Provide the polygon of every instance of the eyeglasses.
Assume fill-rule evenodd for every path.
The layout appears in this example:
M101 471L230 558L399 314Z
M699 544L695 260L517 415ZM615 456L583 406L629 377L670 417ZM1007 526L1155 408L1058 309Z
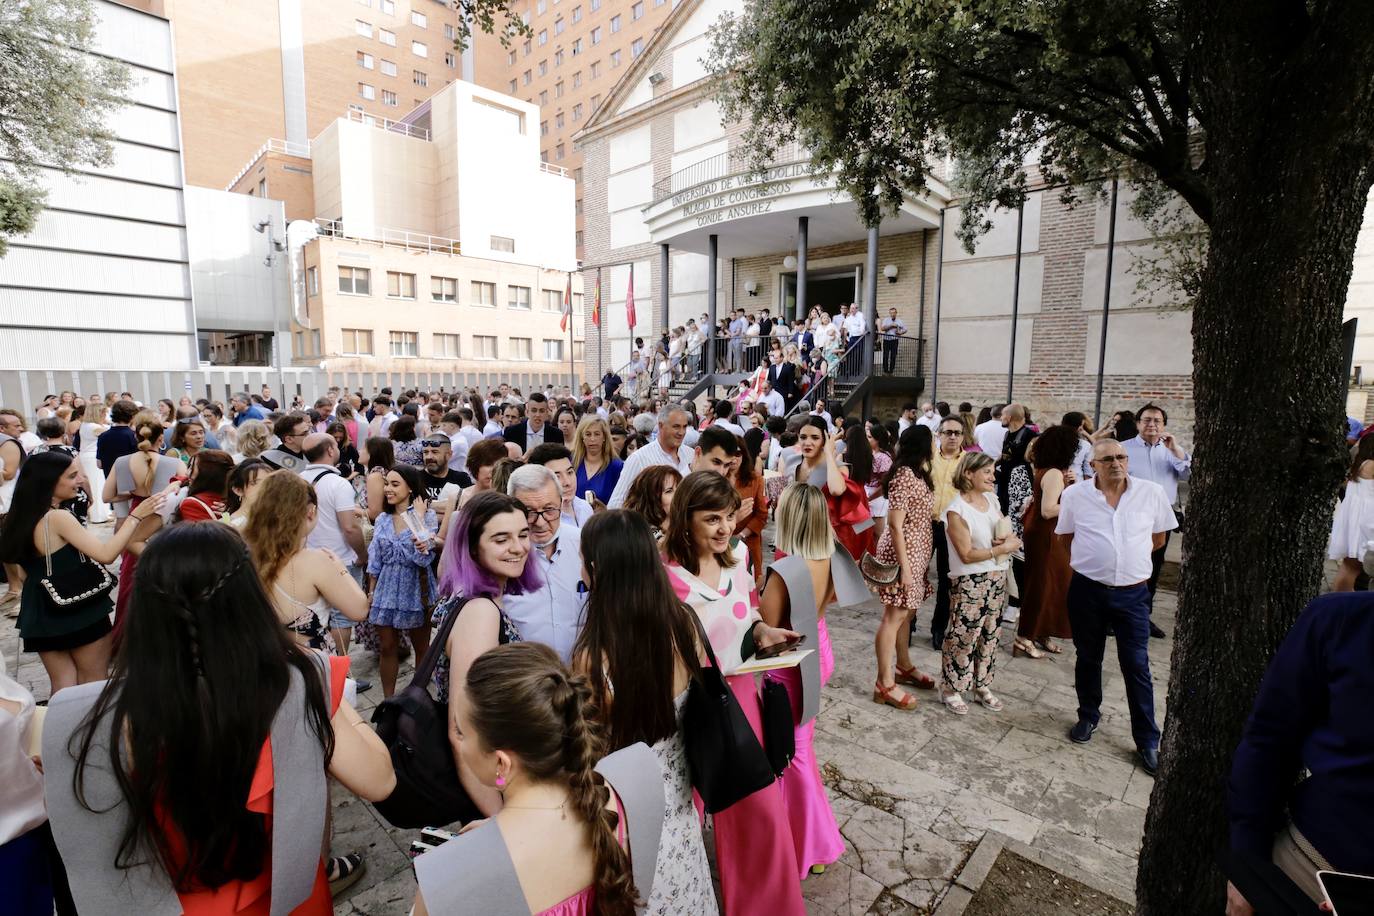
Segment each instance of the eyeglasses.
M547 522L551 522L559 518L561 514L561 508L557 507L551 507L543 510L531 509L526 508L525 513L528 522L533 523L535 519L541 517Z
M958 437L963 435L962 430L943 430L938 433L942 436L951 437Z
M1109 455L1099 458L1092 459L1092 463L1101 463L1105 464L1122 463L1126 463L1128 459L1128 455Z

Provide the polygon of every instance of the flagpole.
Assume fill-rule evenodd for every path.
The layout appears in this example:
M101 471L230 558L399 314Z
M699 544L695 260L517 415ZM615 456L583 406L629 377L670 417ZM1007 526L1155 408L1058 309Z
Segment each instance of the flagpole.
M568 323L569 345L570 390L576 398L576 380L573 339L574 333L574 325L571 288L572 282L572 272L568 272Z

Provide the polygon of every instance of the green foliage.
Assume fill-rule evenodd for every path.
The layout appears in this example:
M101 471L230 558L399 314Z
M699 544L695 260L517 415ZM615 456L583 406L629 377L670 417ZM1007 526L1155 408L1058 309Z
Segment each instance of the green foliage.
M497 34L502 46L509 48L517 37L530 38L533 34L533 29L519 14L510 9L508 0L457 0L456 8L459 13L458 35L454 43L455 49L461 51L467 48L472 36L473 23L482 31L491 34ZM501 23L498 32L498 19Z
M6 238L30 231L45 197L39 183L40 167L55 167L67 172L79 166L106 166L112 158L112 135L106 126L109 115L124 104L124 94L131 84L128 69L121 63L83 53L77 49L92 47L95 15L89 0L10 0L0 5L0 256L4 254Z
M1168 201L1176 194L1204 225L1212 216L1204 159L1194 148L1208 121L1193 92L1188 61L1189 34L1183 0L1132 0L1091 4L1074 0L826 0L749 0L743 15L722 17L713 32L713 61L727 118L748 124L746 142L761 160L780 144L797 139L812 149L819 168L835 169L841 186L855 198L869 224L898 205L904 193L921 194L929 177L949 181L963 200L960 238L968 249L987 227L990 207L1016 208L1032 180L1060 187L1067 200L1109 174L1120 174L1148 189L1141 197L1141 218L1175 220Z

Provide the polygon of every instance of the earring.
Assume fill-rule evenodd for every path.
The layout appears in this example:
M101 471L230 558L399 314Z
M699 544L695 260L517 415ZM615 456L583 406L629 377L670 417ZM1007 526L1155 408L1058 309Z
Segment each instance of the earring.
M504 777L498 773L495 780L495 784L498 789L505 788L506 781Z

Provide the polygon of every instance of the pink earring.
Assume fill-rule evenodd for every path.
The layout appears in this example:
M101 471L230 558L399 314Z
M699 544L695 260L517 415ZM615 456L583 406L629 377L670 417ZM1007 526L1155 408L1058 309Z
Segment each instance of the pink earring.
M504 788L506 782L504 777L498 773L495 780L495 784L498 789Z

